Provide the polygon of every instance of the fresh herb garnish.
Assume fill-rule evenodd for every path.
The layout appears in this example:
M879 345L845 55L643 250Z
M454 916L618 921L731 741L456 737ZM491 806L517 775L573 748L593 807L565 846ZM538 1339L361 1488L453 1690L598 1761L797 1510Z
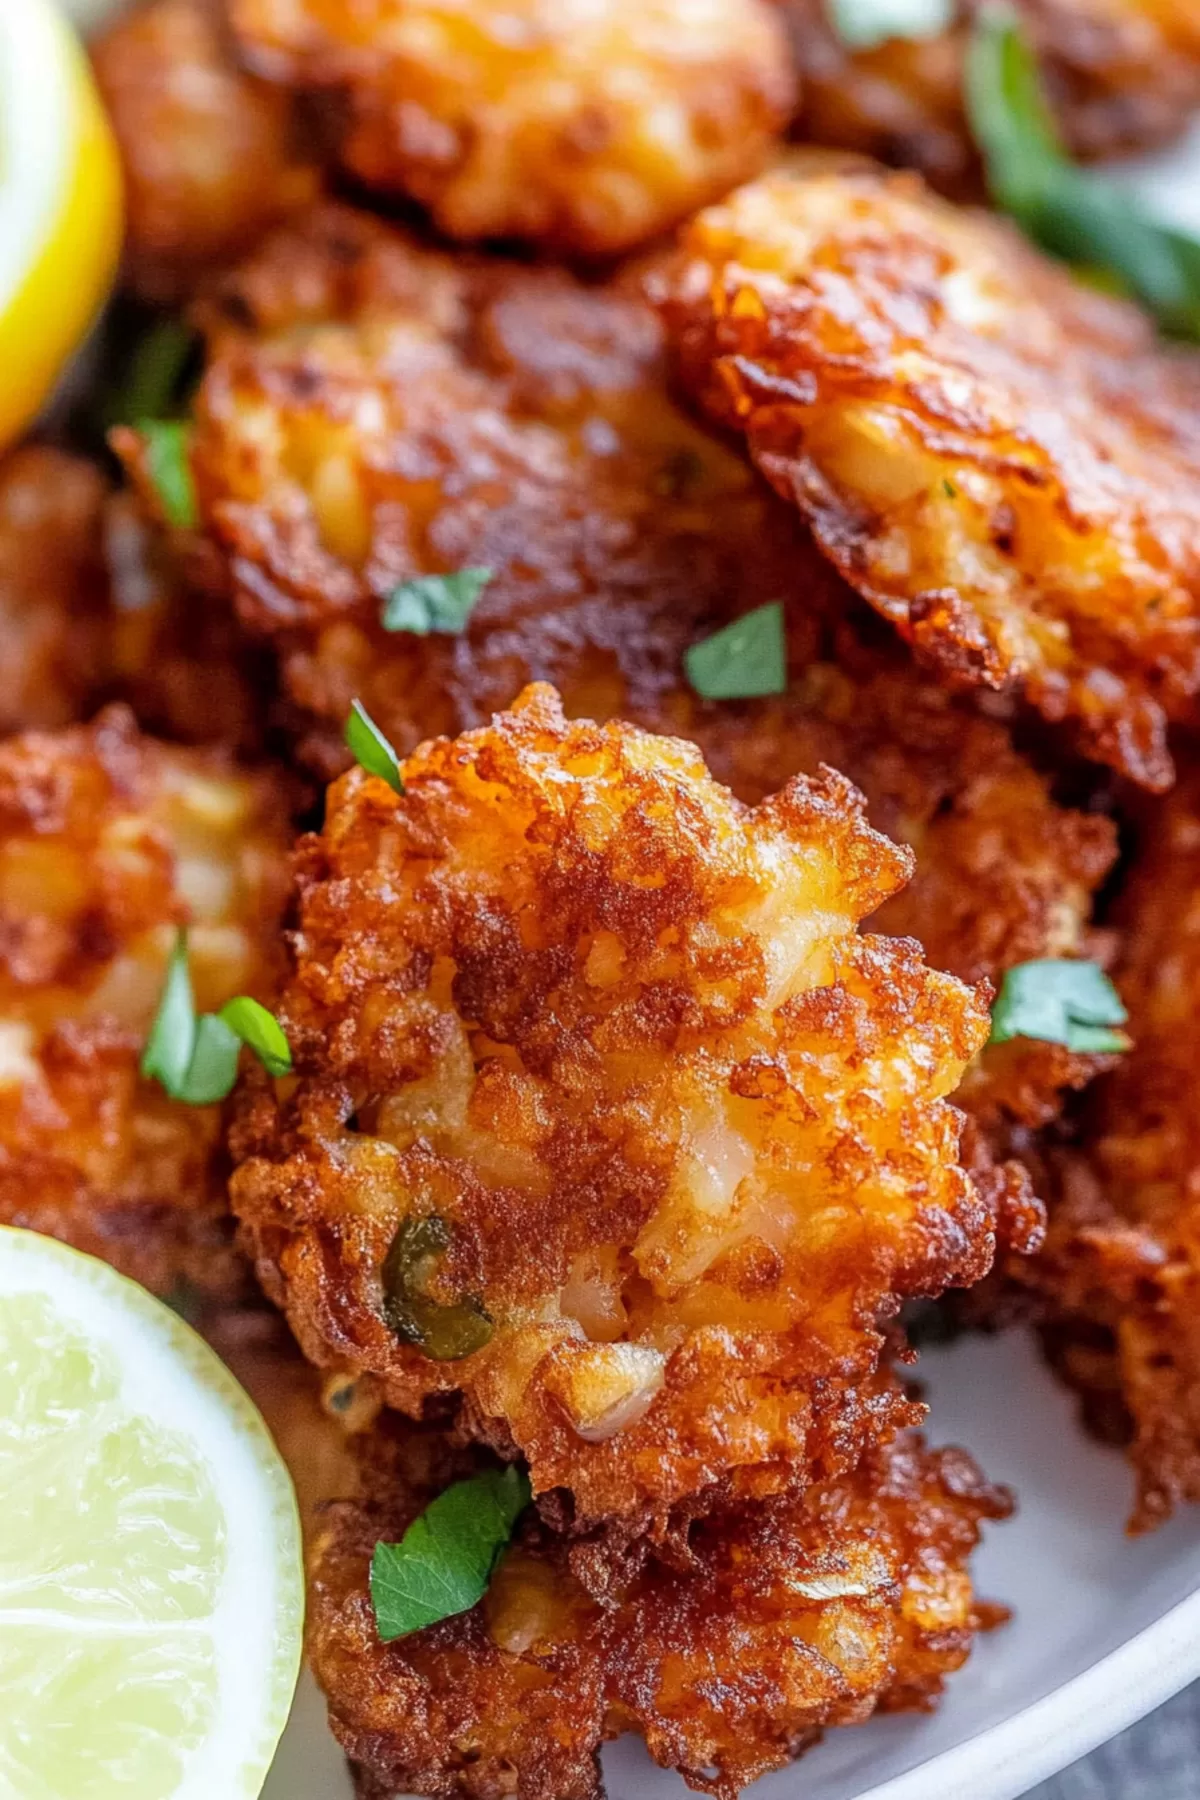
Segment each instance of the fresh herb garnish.
M688 680L699 696L715 700L760 697L786 691L786 646L782 602L774 601L758 607L686 650L684 661Z
M158 321L139 337L131 352L120 385L109 395L104 422L109 426L120 424L135 426L144 420L168 419L179 412L187 397L188 380L200 343L197 334L178 317L167 317Z
M1013 967L1005 973L993 1009L990 1042L999 1044L1018 1037L1058 1043L1080 1053L1100 1053L1127 1050L1128 1038L1117 1028L1126 1022L1128 1014L1112 982L1096 963L1085 960L1047 958L1034 960Z
M983 157L989 191L996 205L1011 215L1040 247L1076 266L1084 276L1093 272L1142 302L1166 333L1200 338L1200 240L1151 218L1138 198L1101 176L1074 166L1065 151L1039 79L1037 61L1013 13L1002 5L985 8L975 22L966 60L965 95L972 133Z
M344 729L344 740L358 763L365 771L382 779L399 794L403 794L405 789L396 752L359 701L355 699Z
M220 1008L219 1019L256 1055L270 1076L280 1077L291 1072L293 1064L290 1048L285 1032L272 1012L250 996L237 996Z
M501 1554L510 1541L516 1521L532 1497L528 1477L512 1465L503 1471L492 1469L450 1486L411 1524L398 1544L377 1543L370 1568L370 1591L380 1638L387 1642L472 1608L484 1595Z
M949 29L954 21L954 0L828 0L828 18L840 40L850 51L869 50L893 39L922 40L938 36Z
M169 959L159 1004L139 1065L143 1078L157 1080L171 1098L196 1106L212 1105L229 1095L236 1078L240 1049L243 1043L254 1051L272 1076L289 1073L293 1062L285 1033L271 1012L249 996L237 996L214 1014L197 1015L189 969L186 931L180 928Z
M455 635L464 631L472 610L495 573L491 568L464 568L452 574L418 576L397 586L385 601L380 620L386 630L424 635L432 633Z
M194 529L198 522L197 500L189 459L191 428L186 421L159 419L140 419L135 427L144 445L146 469L156 489L164 517L170 525L180 529Z

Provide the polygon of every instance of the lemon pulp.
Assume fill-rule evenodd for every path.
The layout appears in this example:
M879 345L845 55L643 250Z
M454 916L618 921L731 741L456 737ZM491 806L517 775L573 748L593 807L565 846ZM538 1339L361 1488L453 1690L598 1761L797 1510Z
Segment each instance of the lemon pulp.
M298 1670L303 1607L298 1520L289 1479L256 1411L212 1353L167 1309L101 1264L30 1233L0 1230L0 1742L0 1795L5 1800L235 1800L258 1794L287 1714Z

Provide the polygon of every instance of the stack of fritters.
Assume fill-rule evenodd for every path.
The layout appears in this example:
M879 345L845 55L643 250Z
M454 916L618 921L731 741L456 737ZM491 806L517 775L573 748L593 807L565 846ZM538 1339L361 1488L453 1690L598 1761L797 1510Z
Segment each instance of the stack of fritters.
M1200 676L1200 366L1126 304L1084 288L995 219L933 198L916 176L778 149L783 132L920 166L948 193L979 191L960 90L972 4L940 38L856 49L798 0L152 0L112 26L93 51L129 178L126 283L141 304L188 304L203 362L165 497L162 433L126 426L111 435L130 482L59 446L21 446L0 462L0 621L7 659L0 753L0 1218L67 1236L189 1308L264 1402L301 1477L312 1530L311 1655L363 1795L596 1800L602 1742L635 1730L659 1762L721 1797L874 1710L928 1707L998 1611L977 1601L967 1564L982 1524L1010 1507L962 1451L931 1451L914 1432L925 1410L902 1383L904 1305L983 1282L976 1314L1031 1313L1095 1419L1133 1439L1143 1525L1200 1492L1200 1352L1190 1320L1200 1267L1188 1215L1199 1168L1188 1035L1200 790L1190 740ZM1168 136L1200 92L1200 44L1184 6L1022 3L1066 139L1085 155ZM387 1644L372 1613L368 1565L448 1483L501 1462L528 1470L534 1499L479 1606ZM181 926L201 1010L245 991L275 1009L295 1059L286 1079L247 1067L228 1107L188 1108L139 1075L139 1058ZM1012 971L1043 958L1111 964L1130 1010L1131 1051L989 1036L989 1004ZM781 636L782 677L705 681L695 651L733 625ZM457 622L393 614L398 589L470 570L480 597ZM366 771L343 735L356 700L388 742ZM290 1356L251 1269L321 1375ZM333 784L294 842L312 779Z

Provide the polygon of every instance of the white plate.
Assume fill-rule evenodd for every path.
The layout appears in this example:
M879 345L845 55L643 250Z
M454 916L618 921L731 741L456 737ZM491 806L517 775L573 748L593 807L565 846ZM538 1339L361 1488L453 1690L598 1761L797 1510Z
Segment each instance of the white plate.
M967 1668L951 1679L941 1710L931 1717L887 1718L835 1734L798 1764L767 1778L750 1790L756 1800L993 1800L1011 1800L1145 1714L1200 1673L1200 1513L1187 1514L1151 1537L1132 1542L1121 1535L1131 1496L1130 1472L1120 1456L1090 1443L1077 1427L1071 1400L1041 1366L1031 1345L1017 1336L998 1340L972 1340L922 1360L933 1408L929 1435L934 1442L968 1445L990 1477L1011 1483L1021 1499L1016 1519L990 1529L974 1565L981 1592L1015 1607L1010 1625L983 1640ZM320 1701L311 1686L304 1688L263 1800L351 1800L351 1787L324 1722ZM610 1800L686 1800L680 1779L655 1768L638 1744L624 1741L606 1750L604 1764Z

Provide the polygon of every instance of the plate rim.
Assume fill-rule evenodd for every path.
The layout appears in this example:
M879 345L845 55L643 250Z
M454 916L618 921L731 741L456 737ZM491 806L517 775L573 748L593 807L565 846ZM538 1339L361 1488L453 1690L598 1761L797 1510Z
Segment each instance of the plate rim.
M960 1800L968 1790L974 1800L1017 1800L1037 1784L1064 1769L1154 1711L1200 1676L1200 1584L1146 1627L1087 1668L1030 1705L897 1776L858 1791L855 1800Z

